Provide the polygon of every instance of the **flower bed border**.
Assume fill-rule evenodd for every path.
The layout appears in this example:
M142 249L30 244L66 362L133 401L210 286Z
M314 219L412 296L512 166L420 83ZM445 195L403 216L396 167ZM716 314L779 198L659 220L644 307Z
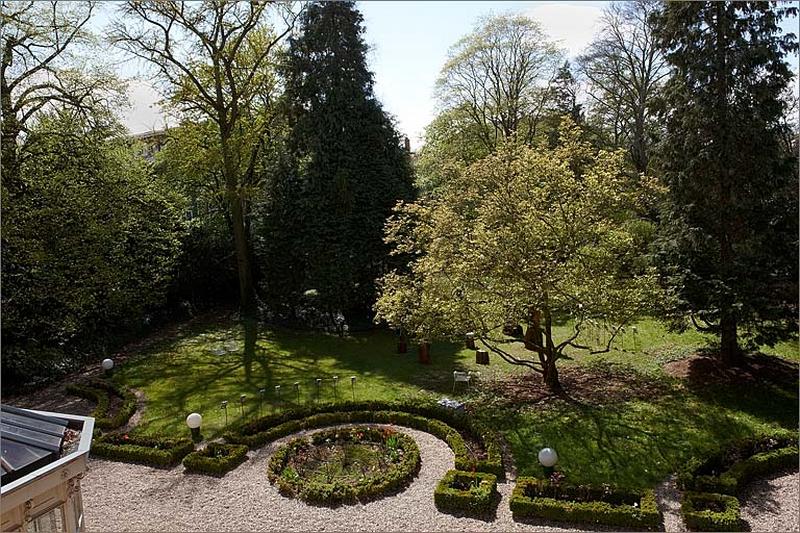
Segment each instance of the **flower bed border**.
M248 447L244 445L210 442L204 449L194 451L185 456L182 462L187 472L216 476L223 476L228 472L234 469L247 460L247 455ZM216 456L217 450L226 450L230 453L225 456Z
M430 433L446 442L455 454L455 466L457 470L491 473L501 478L505 475L499 438L496 432L470 419L466 414L444 409L428 402L391 402L371 401L367 402L349 402L333 404L323 404L313 407L286 411L282 413L263 417L244 424L235 430L226 433L224 437L227 442L244 444L254 449L278 439L303 430L320 428L331 425L351 423L371 423L403 425ZM458 429L480 439L486 452L486 459L477 460L470 455L468 448Z
M131 390L126 387L119 387L109 382L98 380L93 380L83 384L67 384L65 388L66 392L96 403L96 406L91 415L95 420L95 427L104 430L112 430L124 426L135 412L137 407L137 399ZM109 412L110 404L109 394L113 394L122 399L122 404L115 415L111 416Z
M194 451L194 445L190 439L173 439L135 435L106 434L99 437L94 440L91 450L93 456L111 460L143 464L163 468L170 468L180 463L185 456Z
M600 495L629 499L638 499L638 507L624 504L614 504L606 501L596 500L583 502L558 499L547 497L529 497L525 494L526 488L547 489L551 484L546 480L521 476L517 481L510 500L510 507L515 519L534 517L563 522L579 522L629 527L657 528L661 520L653 489L634 490L606 487L561 485L559 489L563 494Z
M283 475L287 463L297 448L309 442L309 436L296 438L280 447L270 458L267 472L269 481L276 485L282 494L297 497L308 502L332 505L343 503L363 502L375 499L388 492L405 488L418 472L421 463L419 450L413 438L400 432L395 432L399 445L404 451L402 461L380 477L371 479L363 483L348 484L311 482L301 478L290 480ZM344 433L349 437L358 432L369 436L371 442L382 441L384 433L379 429L363 426L324 430L310 436L310 440L315 444L326 439L334 439L347 440L342 438Z
M478 472L468 472L456 470L449 470L439 483L434 492L434 501L438 510L451 513L462 513L472 515L483 515L491 513L498 501L497 478L493 474ZM460 490L450 486L457 480L478 485L468 490Z
M800 451L797 445L797 432L780 431L768 435L737 441L729 445L722 451L700 458L695 457L689 460L678 476L678 486L684 490L702 493L714 493L735 495L740 488L755 478L797 465L797 458ZM720 462L725 455L741 448L762 445L771 440L776 441L777 446L771 450L754 454L733 464L725 471L717 475L705 475L697 473L713 462Z
M714 493L703 493L688 491L683 494L681 505L681 511L685 524L690 530L699 531L738 531L742 529L742 523L740 515L740 504L737 498L729 495ZM696 501L717 502L724 506L724 511L696 510L695 505Z

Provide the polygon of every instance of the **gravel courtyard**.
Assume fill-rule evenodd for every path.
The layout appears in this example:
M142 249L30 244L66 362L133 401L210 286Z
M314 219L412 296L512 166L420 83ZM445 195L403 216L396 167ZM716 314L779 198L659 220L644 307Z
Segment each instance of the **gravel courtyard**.
M418 477L401 493L368 503L331 508L310 506L301 501L284 497L267 481L266 470L270 454L282 440L249 453L249 460L222 478L183 474L183 466L167 470L104 460L91 460L89 472L82 483L87 529L91 531L360 531L551 531L611 530L610 528L564 529L538 522L520 523L513 520L507 504L514 482L498 484L502 499L492 522L440 513L434 506L432 494L435 486L454 461L453 453L444 442L424 432L401 428L417 441L421 453L422 465ZM753 531L799 531L798 506L800 476L796 473L769 478L756 483L748 489L742 513ZM683 530L678 516L664 521L671 530ZM674 502L661 502L665 508L675 508Z

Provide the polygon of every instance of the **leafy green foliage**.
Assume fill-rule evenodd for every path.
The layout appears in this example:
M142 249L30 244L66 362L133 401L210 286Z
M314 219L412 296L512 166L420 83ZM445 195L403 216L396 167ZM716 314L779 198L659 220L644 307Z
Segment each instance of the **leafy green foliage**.
M669 186L669 200L662 228L661 248L663 268L680 297L679 314L693 313L699 326L720 336L721 356L729 362L735 362L739 353L739 335L751 344L771 344L785 338L796 338L798 289L798 234L797 153L787 152L784 145L786 102L780 98L793 76L785 57L798 48L795 34L782 34L778 24L787 11L762 2L694 2L685 4L669 3L658 19L658 36L674 74L665 87L664 106L665 135L659 148L662 180Z
M727 495L711 493L685 492L682 497L681 512L685 523L690 530L699 531L741 531L743 526L740 516L740 505L737 498Z
M16 193L3 187L3 360L3 382L21 384L42 379L64 371L110 347L122 337L143 330L152 311L164 303L184 230L173 193L150 178L145 162L113 130L93 129L78 115L65 111L42 118L24 142L25 157L19 173L24 186Z
M206 447L201 450L195 451L185 456L182 462L187 472L204 474L216 476L221 476L240 465L242 463L247 460L247 446L241 445L210 442Z
M654 273L642 253L655 230L636 214L647 202L648 181L635 188L625 174L623 153L595 152L580 137L580 131L566 119L557 148L536 150L511 144L472 165L451 180L436 198L402 206L387 225L387 240L394 245L394 252L414 258L407 272L391 272L381 279L381 295L376 305L379 318L419 339L454 339L471 330L503 359L553 376L555 363L567 346L576 347L575 340L590 319L609 320L617 329L650 307L659 294ZM502 325L532 322L532 311L543 310L546 317L575 317L574 328L565 338L553 339L552 323L543 324L546 344L526 338L525 346L538 353L539 359L513 356L505 346L511 341L499 333Z
M607 486L577 486L565 484L554 484L542 479L522 477L518 479L510 500L511 509L515 519L533 517L569 522L583 522L616 526L654 529L660 525L660 515L653 490L634 491Z
M268 270L265 286L269 301L278 313L293 316L299 304L306 304L325 313L356 312L364 319L375 297L374 280L387 269L387 248L382 241L383 223L397 201L409 199L412 193L409 161L393 125L373 93L373 78L366 65L367 46L363 39L363 18L352 2L320 2L311 4L301 16L300 35L291 38L284 69L286 113L290 129L286 170L274 186L280 213L288 217L267 219L263 229L262 257ZM304 302L301 296L309 289L317 292L312 302Z
M497 477L492 474L454 470L450 470L445 475L434 490L434 501L438 510L446 512L464 513L472 515L485 515L491 512L499 499L497 491Z

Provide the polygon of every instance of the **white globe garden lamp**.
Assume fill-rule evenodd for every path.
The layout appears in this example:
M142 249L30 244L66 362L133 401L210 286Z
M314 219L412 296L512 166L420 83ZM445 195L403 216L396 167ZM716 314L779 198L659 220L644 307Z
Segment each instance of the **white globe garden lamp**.
M200 435L200 428L202 421L202 416L198 413L195 412L188 415L186 419L186 425L190 428L192 435L193 439L198 439Z
M114 363L112 359L108 358L107 358L102 361L101 366L101 367L103 371L107 375L111 373L114 366Z
M551 448L547 447L540 450L538 454L538 459L541 465L546 468L553 468L558 461L558 456L555 450Z

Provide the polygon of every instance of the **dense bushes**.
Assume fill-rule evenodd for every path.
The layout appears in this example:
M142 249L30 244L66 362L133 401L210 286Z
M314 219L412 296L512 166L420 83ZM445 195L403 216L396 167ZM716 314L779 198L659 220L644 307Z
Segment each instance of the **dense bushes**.
M46 380L64 373L146 329L150 314L163 304L179 251L183 227L175 196L168 188L152 181L145 162L113 128L94 128L75 115L66 112L40 118L19 149L26 153L18 175L19 190L9 189L4 173L2 207L3 229L2 309L2 384L17 386Z
M756 477L796 465L798 456L797 433L788 431L781 431L765 436L738 441L719 452L705 458L692 458L678 475L678 485L686 490L734 495L745 484Z
M256 448L274 440L302 430L346 423L378 423L402 425L430 433L447 442L456 455L456 469L492 473L498 476L504 475L499 437L492 431L472 421L464 414L441 408L432 403L418 402L388 402L372 401L320 405L263 417L243 425L236 431L225 434L226 441L245 444L251 448ZM480 441L486 452L486 458L475 457L470 451L458 428Z
M96 380L89 382L85 385L69 384L65 387L66 392L91 401L97 404L91 416L95 418L95 427L99 429L108 430L116 429L125 425L136 410L137 404L136 396L129 389L118 387L108 382ZM110 413L111 395L118 397L122 402L114 414Z
M418 448L412 438L401 433L384 431L368 427L355 427L346 429L336 429L320 432L308 437L295 439L283 446L272 455L268 468L268 479L277 486L282 494L296 496L306 501L327 504L348 503L371 500L393 490L397 490L405 486L419 470L420 456ZM308 452L312 448L323 444L354 443L368 442L381 444L386 449L375 453L393 454L392 461L385 470L373 474L358 481L345 483L340 481L324 482L317 479L306 479L289 465L290 460L299 454Z
M194 444L188 439L170 439L122 434L107 434L95 439L90 453L98 457L118 461L139 463L157 467L171 467L176 465L188 454L194 450Z
M721 494L685 492L682 499L681 510L686 525L690 530L705 531L739 531L742 526L740 515L739 500L735 497Z
M192 452L183 458L183 464L187 472L192 472L217 476L221 476L237 467L247 459L248 446L232 444L226 444L211 442L204 449Z
M571 522L581 522L626 527L636 527L657 528L660 522L660 517L653 490L632 491L605 486L599 487L590 486L556 485L544 480L532 478L518 478L510 502L510 507L515 518L536 517L551 520Z
M434 502L440 511L479 515L490 513L497 500L497 480L496 475L478 472L465 472L451 469L439 483L434 493Z

